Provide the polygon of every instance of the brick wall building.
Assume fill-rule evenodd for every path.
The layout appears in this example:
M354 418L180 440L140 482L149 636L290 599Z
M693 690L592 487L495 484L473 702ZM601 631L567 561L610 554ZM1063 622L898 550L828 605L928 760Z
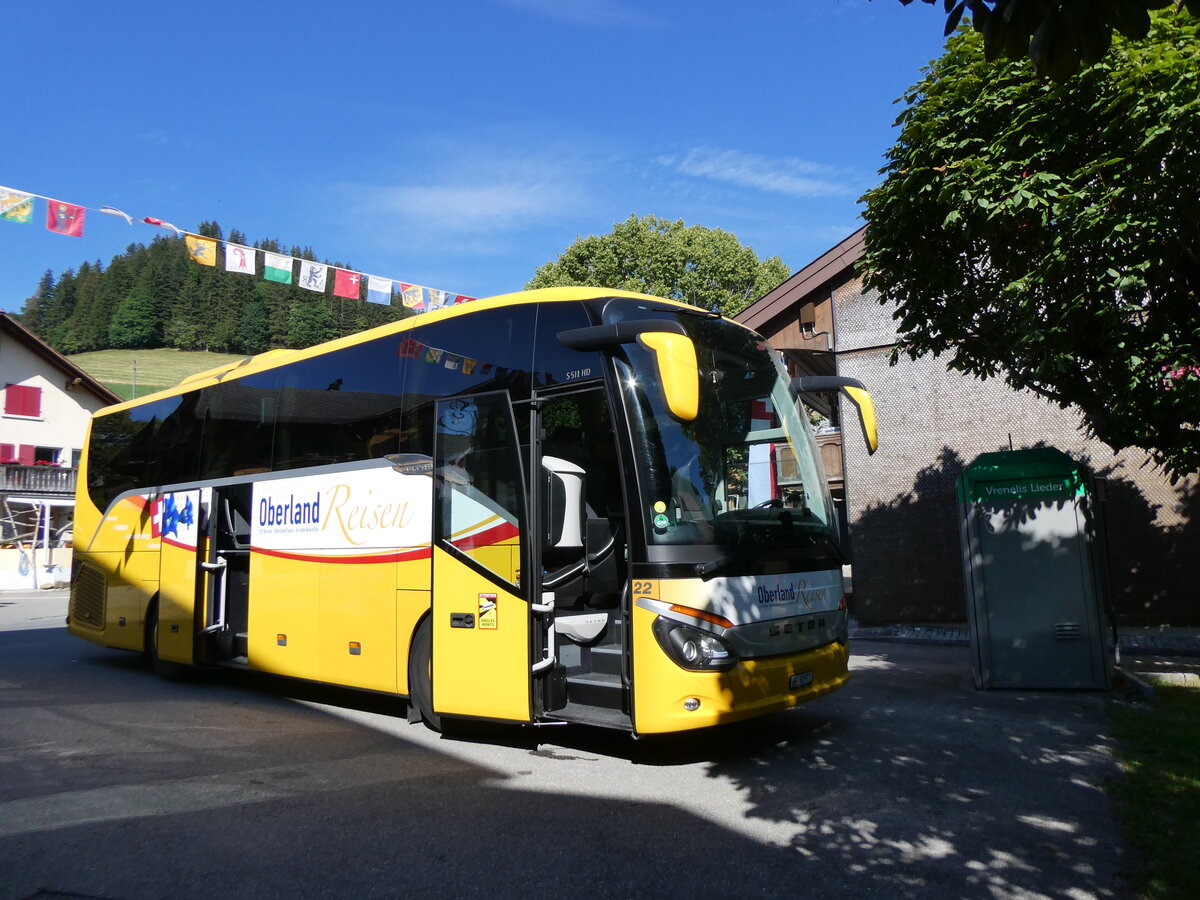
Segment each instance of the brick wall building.
M965 621L955 480L979 453L1049 444L1086 463L1098 477L1110 595L1119 623L1200 625L1200 480L1194 477L1173 485L1136 450L1115 454L1105 445L1084 436L1076 413L1058 408L1029 392L1014 391L998 379L983 381L946 370L944 361L930 357L888 364L896 335L891 314L853 273L863 251L861 229L745 310L737 318L762 333L795 362L814 351L791 338L802 316L827 322L828 353L821 363L864 383L874 395L878 412L881 450L871 457L851 427L842 446L846 508L854 567L852 611L862 623ZM847 407L833 414L852 424L855 412Z

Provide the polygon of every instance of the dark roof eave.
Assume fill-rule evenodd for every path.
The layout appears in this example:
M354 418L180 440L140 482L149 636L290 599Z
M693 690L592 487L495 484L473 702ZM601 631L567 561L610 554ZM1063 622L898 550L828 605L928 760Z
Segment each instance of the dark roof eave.
M772 320L798 305L802 304L809 295L845 273L865 254L865 225L754 302L735 316L735 320L755 330L760 330Z
M122 401L121 397L109 389L25 327L24 325L6 313L0 312L0 328L9 334L33 352L68 375L106 404L111 405Z

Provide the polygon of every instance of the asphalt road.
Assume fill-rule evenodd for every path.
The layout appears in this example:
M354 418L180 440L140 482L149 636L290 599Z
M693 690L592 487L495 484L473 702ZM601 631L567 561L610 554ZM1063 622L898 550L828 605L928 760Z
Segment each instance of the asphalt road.
M1106 697L1089 693L973 691L966 648L859 643L850 687L800 710L714 731L635 742L625 735L576 727L486 728L452 739L406 723L401 702L236 673L212 672L183 684L157 681L136 656L74 640L63 630L64 593L0 596L0 898L435 897L888 897L1123 897L1121 874L1132 865L1102 785L1117 774L1107 733Z

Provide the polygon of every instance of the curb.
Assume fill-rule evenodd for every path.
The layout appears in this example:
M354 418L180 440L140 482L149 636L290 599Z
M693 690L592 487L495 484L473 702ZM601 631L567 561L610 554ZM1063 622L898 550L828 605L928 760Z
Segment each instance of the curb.
M897 643L936 644L952 646L970 646L969 635L965 629L915 626L887 626L861 627L851 626L848 633L851 640L860 640Z
M1120 666L1115 666L1113 673L1113 691L1119 693L1126 693L1133 699L1148 703L1153 702L1155 694L1153 685L1147 681L1143 675L1135 673Z
M883 626L857 627L851 626L848 633L851 640L953 646L970 646L970 635L966 629L912 626ZM1118 634L1118 645L1122 653L1193 657L1200 657L1200 637L1182 636L1145 637L1140 635Z

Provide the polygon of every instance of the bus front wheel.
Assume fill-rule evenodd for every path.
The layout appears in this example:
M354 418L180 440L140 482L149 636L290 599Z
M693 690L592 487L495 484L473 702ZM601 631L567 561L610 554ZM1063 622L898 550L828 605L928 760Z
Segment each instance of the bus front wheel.
M414 706L428 727L436 731L442 731L441 717L433 712L432 697L432 674L431 670L432 648L432 620L427 616L416 631L410 649L408 670L410 703Z

